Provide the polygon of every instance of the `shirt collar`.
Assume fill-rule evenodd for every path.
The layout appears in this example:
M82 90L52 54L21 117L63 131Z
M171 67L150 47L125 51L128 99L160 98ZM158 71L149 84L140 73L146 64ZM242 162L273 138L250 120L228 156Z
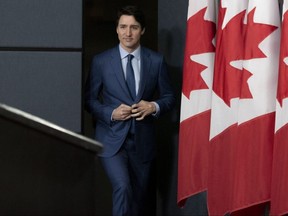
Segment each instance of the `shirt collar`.
M119 48L121 59L125 58L128 54L131 54L135 57L133 58L140 59L140 54L141 46L140 46L135 50L131 53L129 53L124 49L122 48L120 44L119 43Z

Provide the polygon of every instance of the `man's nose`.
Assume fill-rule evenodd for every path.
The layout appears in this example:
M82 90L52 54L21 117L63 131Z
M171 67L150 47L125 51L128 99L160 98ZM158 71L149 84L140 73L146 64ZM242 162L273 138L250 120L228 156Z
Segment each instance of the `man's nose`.
M126 35L130 36L132 31L131 30L130 28L127 28L126 33Z

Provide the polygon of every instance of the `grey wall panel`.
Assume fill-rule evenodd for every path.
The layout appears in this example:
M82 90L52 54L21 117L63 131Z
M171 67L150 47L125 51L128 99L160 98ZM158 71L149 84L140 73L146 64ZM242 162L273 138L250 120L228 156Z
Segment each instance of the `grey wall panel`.
M81 100L82 76L81 72L82 66L82 52L12 52L6 51L0 53L0 102L20 109L45 119L66 128L76 132L81 132Z
M0 22L0 47L34 47L81 48L82 46L82 0L0 0L0 13L1 17Z

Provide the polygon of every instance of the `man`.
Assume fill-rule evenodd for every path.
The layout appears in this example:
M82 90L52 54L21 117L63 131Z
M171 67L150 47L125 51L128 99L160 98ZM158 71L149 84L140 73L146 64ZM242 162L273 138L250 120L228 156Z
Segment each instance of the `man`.
M119 9L116 30L120 44L115 47L95 56L92 61L90 75L87 82L85 96L86 107L96 120L95 139L103 144L104 148L99 156L102 164L112 185L113 193L113 215L129 215L133 216L142 215L151 215L149 201L153 200L154 195L149 193L151 186L155 184L153 172L155 165L156 145L155 141L154 120L164 113L172 109L175 99L169 80L165 62L162 55L155 52L140 45L140 39L145 31L145 18L141 10L134 6L127 6Z

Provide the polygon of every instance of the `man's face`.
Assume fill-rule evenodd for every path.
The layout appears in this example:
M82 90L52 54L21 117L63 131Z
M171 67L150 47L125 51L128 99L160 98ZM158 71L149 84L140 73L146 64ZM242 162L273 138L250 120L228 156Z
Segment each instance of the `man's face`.
M135 20L134 16L124 15L122 15L119 20L118 25L116 29L120 43L120 44L126 51L131 52L133 51L139 46L140 42L141 35L143 35L146 29L142 29L140 23L139 23Z

